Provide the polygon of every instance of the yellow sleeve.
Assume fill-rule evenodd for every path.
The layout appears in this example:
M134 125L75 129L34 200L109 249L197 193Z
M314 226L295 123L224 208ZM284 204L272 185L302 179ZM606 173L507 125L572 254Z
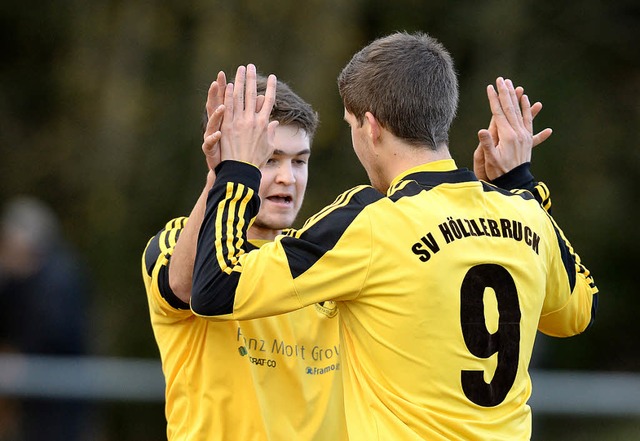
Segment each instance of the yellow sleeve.
M168 267L172 253L180 233L186 222L186 216L169 221L162 230L149 240L142 255L142 276L149 303L151 315L168 320L182 319L192 315L188 305L176 297L170 289L168 275Z
M548 335L558 337L568 337L584 332L594 321L597 308L598 290L589 271L581 262L580 258L553 219L549 216L557 237L558 245L553 252L549 268L551 273L548 279L547 292L539 324L539 330Z

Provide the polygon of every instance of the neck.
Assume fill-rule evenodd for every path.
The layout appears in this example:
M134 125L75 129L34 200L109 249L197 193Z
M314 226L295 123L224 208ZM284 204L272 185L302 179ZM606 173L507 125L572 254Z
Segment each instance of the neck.
M425 147L417 147L398 141L390 144L388 148L380 150L381 154L378 162L379 166L381 181L380 183L383 188L377 188L381 191L386 192L392 181L400 174L412 168L428 163L452 158L448 148L445 144L441 145L435 150Z
M254 224L250 228L247 233L247 238L250 240L262 240L273 241L277 235L281 234L281 230L275 230L261 227Z

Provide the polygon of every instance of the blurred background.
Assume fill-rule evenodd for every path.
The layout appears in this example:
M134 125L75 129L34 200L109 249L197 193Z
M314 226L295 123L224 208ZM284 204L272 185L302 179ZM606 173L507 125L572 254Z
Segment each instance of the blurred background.
M353 154L335 79L352 54L373 39L396 30L427 31L447 47L456 62L461 89L459 111L452 128L450 146L459 166L471 167L478 129L486 127L490 117L484 89L501 75L512 79L545 107L535 122L536 131L551 126L555 134L534 152L534 175L551 187L555 217L592 273L601 292L599 315L593 328L583 335L567 340L541 339L534 367L557 372L640 373L640 297L634 281L638 264L640 197L640 6L636 0L589 0L556 2L541 0L481 1L276 0L268 3L255 0L110 0L25 1L0 4L1 65L0 70L0 198L3 208L3 227L23 242L6 244L0 272L0 346L5 353L59 354L157 361L159 357L150 326L139 260L148 239L173 217L188 214L204 183L206 170L201 151L200 121L208 87L220 69L232 77L237 65L253 62L262 73L275 73L318 110L321 122L314 144L307 195L300 221L332 201L338 193L368 180ZM164 408L161 399L71 401L66 418L77 418L77 437L67 433L59 439L118 440L165 440ZM534 420L534 440L640 440L640 409L606 415L543 414ZM36 408L53 404L50 399L19 400L9 394L0 400L0 440L55 439L41 434L25 435L25 421L37 421L52 434ZM65 249L64 268L45 269L50 249L27 250L31 236L40 234L38 243L53 243L55 251ZM50 264L62 265L59 255Z

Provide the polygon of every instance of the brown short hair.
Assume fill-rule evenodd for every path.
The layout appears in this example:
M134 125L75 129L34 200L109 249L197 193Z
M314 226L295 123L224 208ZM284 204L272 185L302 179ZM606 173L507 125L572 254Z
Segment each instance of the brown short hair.
M276 92L276 100L270 116L271 121L277 121L283 125L292 125L306 132L310 140L313 139L319 123L319 118L317 112L313 110L312 106L295 93L286 83L278 80ZM266 91L267 81L267 77L257 74L257 94L264 95ZM202 124L202 130L205 131L207 123L207 114L205 109Z
M444 144L448 144L448 131L456 113L458 100L458 84L452 58L439 42L425 33L414 33L398 32L374 41L354 55L338 77L338 87L346 110L351 113L362 123L366 111L371 112L384 128L410 144L435 149Z

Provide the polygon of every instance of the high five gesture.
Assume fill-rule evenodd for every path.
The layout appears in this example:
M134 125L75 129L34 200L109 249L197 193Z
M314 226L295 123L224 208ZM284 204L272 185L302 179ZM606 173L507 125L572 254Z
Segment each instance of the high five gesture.
M256 93L256 68L252 63L247 66L239 66L236 73L235 82L226 85L224 100L224 117L221 129L222 134L220 143L221 147L221 160L234 160L249 163L259 167L263 166L274 151L274 136L278 122L268 120L275 101L277 79L274 74L268 77L267 89L263 98Z

